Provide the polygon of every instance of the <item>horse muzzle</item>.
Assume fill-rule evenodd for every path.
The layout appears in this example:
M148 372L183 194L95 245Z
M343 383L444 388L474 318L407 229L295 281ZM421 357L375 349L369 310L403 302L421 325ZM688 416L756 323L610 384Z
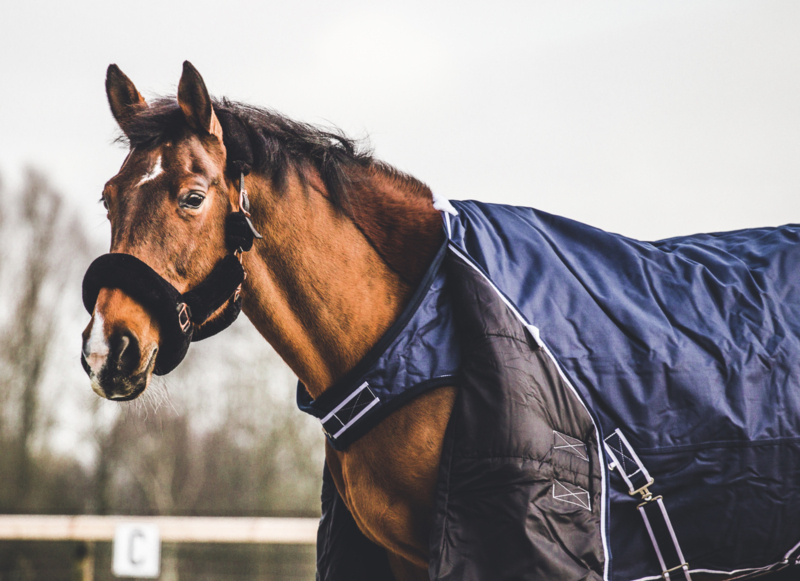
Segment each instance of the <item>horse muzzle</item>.
M102 315L98 310L83 333L83 341L81 357L82 366L91 380L93 390L102 397L116 401L124 401L136 398L146 389L153 371L158 350L158 343L152 340L143 344L135 332L118 324L113 325L110 331L104 329L105 323Z

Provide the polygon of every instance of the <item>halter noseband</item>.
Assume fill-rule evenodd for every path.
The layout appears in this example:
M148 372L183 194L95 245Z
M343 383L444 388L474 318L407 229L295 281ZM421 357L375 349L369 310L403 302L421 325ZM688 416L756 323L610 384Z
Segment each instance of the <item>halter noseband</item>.
M253 225L249 211L250 205L244 181L253 163L253 158L244 124L236 117L224 110L217 110L217 116L223 128L224 141L228 155L228 171L239 177L239 210L228 215L226 219L226 246L229 252L214 268L210 274L194 288L182 294L165 279L144 262L132 255L121 253L111 253L100 256L89 266L83 280L82 296L85 309L92 315L101 288L118 288L145 307L159 323L161 335L154 371L155 375L165 375L175 368L184 358L190 343L215 335L232 324L241 312L241 287L246 275L241 263L242 254L252 248L254 238L262 238ZM211 316L227 302L228 306L215 319L208 321Z

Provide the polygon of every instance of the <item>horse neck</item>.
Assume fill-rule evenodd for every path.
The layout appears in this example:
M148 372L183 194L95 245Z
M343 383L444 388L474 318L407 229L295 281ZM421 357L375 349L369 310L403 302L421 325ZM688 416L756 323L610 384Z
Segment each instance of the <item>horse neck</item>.
M430 191L414 182L404 183L403 177L372 165L351 176L350 202L343 210L334 206L318 177L314 175L304 182L296 175L290 177L284 191L273 194L267 180L256 177L248 186L252 193L253 217L256 227L265 236L245 258L245 267L248 272L245 288L244 310L255 326L293 370L315 398L360 361L398 317L442 241L441 220L431 204Z

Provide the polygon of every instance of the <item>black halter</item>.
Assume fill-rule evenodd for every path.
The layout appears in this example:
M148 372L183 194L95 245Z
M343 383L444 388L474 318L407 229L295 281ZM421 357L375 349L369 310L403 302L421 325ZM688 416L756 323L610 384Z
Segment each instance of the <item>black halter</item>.
M249 172L253 159L244 125L234 116L220 110L218 117L222 126L229 161L228 173L239 173L239 211L229 214L226 219L226 246L230 253L217 264L207 278L192 289L183 294L145 263L134 256L122 253L111 253L100 256L89 267L83 279L82 297L85 309L92 314L101 288L118 288L145 307L160 324L161 339L154 369L156 375L166 375L183 360L191 342L207 338L225 329L235 321L241 310L241 286L246 276L241 263L241 255L252 248L254 238L261 238L250 220L249 201L243 179ZM227 301L228 305L220 315L209 322L209 317L223 306Z

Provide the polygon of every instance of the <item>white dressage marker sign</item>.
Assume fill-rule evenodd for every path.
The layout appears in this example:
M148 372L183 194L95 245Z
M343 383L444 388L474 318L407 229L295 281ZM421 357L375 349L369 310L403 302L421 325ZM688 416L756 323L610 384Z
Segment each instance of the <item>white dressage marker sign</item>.
M122 577L157 578L160 572L160 536L158 526L153 524L135 523L121 523L116 526L113 544L113 555L112 570L115 576Z

